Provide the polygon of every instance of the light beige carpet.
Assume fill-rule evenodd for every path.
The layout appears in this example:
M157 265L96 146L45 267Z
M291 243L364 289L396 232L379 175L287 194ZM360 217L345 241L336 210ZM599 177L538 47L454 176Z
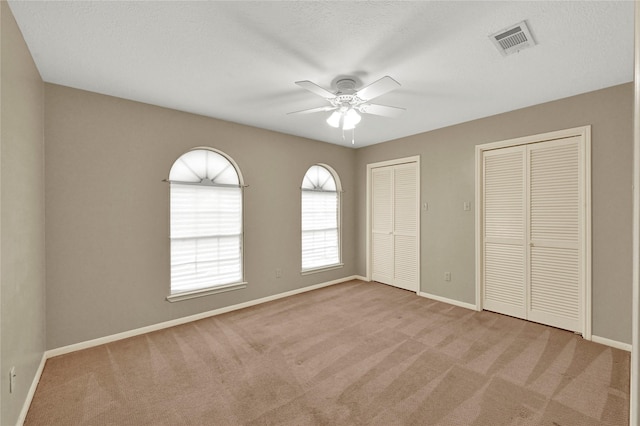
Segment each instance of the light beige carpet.
M628 425L629 395L629 353L586 341L572 333L488 312L476 312L419 297L412 293L380 284L353 281L230 313L62 356L48 360L26 420L26 425L492 425Z

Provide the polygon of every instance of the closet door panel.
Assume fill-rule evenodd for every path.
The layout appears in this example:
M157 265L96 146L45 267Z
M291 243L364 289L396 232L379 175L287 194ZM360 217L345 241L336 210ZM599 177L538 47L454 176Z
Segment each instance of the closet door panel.
M394 172L394 232L403 235L416 236L418 218L417 217L417 168L415 163L402 165L396 166Z
M416 239L412 237L400 235L394 236L395 253L394 254L394 267L395 273L393 285L408 290L417 291L417 280L418 282L417 266Z
M393 226L394 248L393 260L394 264L394 286L413 291L418 291L418 251L417 247L418 241L417 228L418 230L417 203L417 167L416 162L394 166L394 183L393 187L394 201L394 222Z
M372 265L372 279L379 282L392 285L394 276L394 268L393 255L394 251L393 226L393 168L386 168L377 168L372 170L372 210L371 214L372 224L372 243L371 247Z
M575 137L562 140L533 144L529 146L529 203L530 215L529 258L530 272L528 317L532 320L574 331L581 331L582 317L582 255L581 251L582 225L582 179L580 139Z
M525 253L521 246L515 245L486 243L485 248L485 271L484 304L485 309L494 311L521 318L525 318L525 293L524 289L525 277L524 261Z
M580 331L581 307L580 262L579 253L573 249L533 246L531 250L530 293L530 309L528 315L529 320L543 323L572 331Z
M483 305L485 309L495 311L526 319L526 299L525 277L526 269L525 238L525 201L525 163L526 147L513 147L485 152L483 159L484 182L483 189L484 244L483 293Z
M375 281L387 284L393 284L393 245L393 236L389 234L374 234L372 236L372 279Z

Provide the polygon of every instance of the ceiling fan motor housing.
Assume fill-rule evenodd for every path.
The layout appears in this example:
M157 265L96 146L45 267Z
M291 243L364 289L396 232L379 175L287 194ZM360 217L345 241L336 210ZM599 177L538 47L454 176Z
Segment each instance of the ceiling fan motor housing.
M339 93L344 93L348 92L353 93L355 92L356 81L354 79L348 78L343 78L345 79L341 79L336 82L336 86L339 91Z
M356 80L349 78L337 80L336 85L337 90L336 97L329 101L335 106L345 110L358 107L361 104L365 102L356 95Z

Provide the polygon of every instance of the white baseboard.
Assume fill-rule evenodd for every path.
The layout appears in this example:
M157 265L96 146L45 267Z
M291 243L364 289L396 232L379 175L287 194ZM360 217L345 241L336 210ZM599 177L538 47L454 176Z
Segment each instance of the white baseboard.
M418 292L419 296L431 299L445 303L461 307L472 310L477 310L477 305L468 303L435 295L428 293L422 292Z
M28 392L21 411L17 421L16 426L22 426L25 420L32 401L34 396L46 363L47 357L45 352L42 356L40 363L36 372L33 380Z
M45 354L47 359L53 357L101 345L155 331L191 322L217 315L253 306L310 291L329 286L356 279L362 279L358 276L354 275L348 277L309 286L266 297L245 302L197 314L147 326L95 339L49 350Z
M352 279L356 279L361 281L370 282L371 280L366 277L358 275L354 275L352 278Z
M591 336L591 341L601 344L605 345L630 352L632 351L632 346L633 345L601 337L594 335Z

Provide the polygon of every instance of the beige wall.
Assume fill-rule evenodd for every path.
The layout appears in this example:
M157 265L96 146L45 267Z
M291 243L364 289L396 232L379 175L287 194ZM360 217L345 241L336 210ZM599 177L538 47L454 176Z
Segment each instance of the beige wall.
M478 120L374 146L354 150L64 87L46 84L46 94L47 320L47 348L54 348L351 275L365 275L365 164L412 155L421 155L421 197L431 208L422 214L422 291L474 304L474 212L461 209L464 201L474 202L474 145L590 124L592 130L593 271L593 334L618 341L630 343L631 203L630 199L632 90L628 84ZM195 145L219 148L237 161L249 186L245 195L245 255L248 289L170 304L164 300L169 290L168 267L168 189L164 180L174 159ZM309 276L300 277L299 184L307 167L320 161L337 169L346 190L343 200L343 248L345 268ZM443 271L452 271L452 282L443 281ZM283 277L276 280L274 270L282 267Z
M351 149L60 86L47 84L45 105L46 161L47 348L55 348L149 325L352 275L355 271L354 199L357 194L354 179L355 151ZM196 146L209 146L223 151L237 161L248 187L245 191L245 277L249 284L245 289L172 303L165 300L169 292L168 185L163 182L172 164L182 153ZM305 276L300 276L300 188L306 169L316 163L325 163L337 170L343 185L343 268ZM275 268L282 268L283 278L275 279Z
M44 157L43 120L44 86L6 1L1 1L0 6L0 28L1 50L0 81L0 323L1 360L0 373L0 408L1 413L0 424L11 425L16 423L45 350L44 223ZM12 366L16 367L16 390L9 394L8 373Z
M356 217L365 218L365 201L366 165L374 162L415 155L421 155L421 201L429 203L429 210L421 212L421 267L422 274L421 291L468 303L475 303L474 261L474 212L463 210L463 201L474 201L474 145L592 124L592 225L593 335L627 343L631 343L631 223L632 131L633 87L630 83L498 115L357 150L356 163L358 195ZM366 275L365 252L365 222L361 219L358 223L357 242L358 261L356 273ZM444 282L444 271L452 272L452 282Z

